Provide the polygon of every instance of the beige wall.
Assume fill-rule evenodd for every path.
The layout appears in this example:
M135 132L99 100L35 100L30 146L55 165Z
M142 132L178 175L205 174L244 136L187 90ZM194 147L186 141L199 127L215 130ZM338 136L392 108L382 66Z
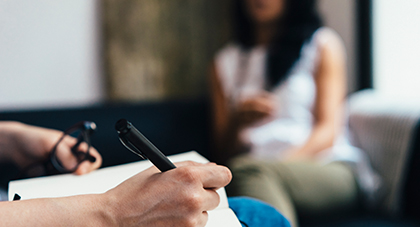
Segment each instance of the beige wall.
M318 0L320 12L322 13L326 26L328 26L336 30L343 40L346 48L348 59L348 87L349 91L354 91L356 83L357 76L356 75L358 68L356 60L357 51L357 47L356 12L356 0Z

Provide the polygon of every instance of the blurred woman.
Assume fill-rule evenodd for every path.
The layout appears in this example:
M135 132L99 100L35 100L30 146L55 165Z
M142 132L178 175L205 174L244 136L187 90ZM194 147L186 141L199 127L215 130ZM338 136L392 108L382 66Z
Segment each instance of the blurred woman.
M323 27L314 0L235 0L234 41L217 53L211 71L211 85L214 123L215 157L217 161L227 163L232 169L234 177L229 194L251 196L269 202L277 208L297 227L297 216L304 218L352 210L357 206L359 198L359 187L372 189L379 181L371 181L376 177L369 168L361 174L371 176L367 182L360 181L357 171L361 158L365 160L363 153L356 148L350 146L341 135L343 131L344 113L343 109L346 92L346 58L342 40L331 28ZM331 162L331 160L338 160L347 162Z

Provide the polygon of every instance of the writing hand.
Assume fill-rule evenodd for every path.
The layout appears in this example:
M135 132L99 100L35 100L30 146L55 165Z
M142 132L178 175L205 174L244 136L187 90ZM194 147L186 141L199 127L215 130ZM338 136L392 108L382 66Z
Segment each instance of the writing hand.
M145 226L163 227L172 226L195 227L205 226L208 218L207 211L214 209L219 204L220 198L216 191L218 188L226 186L230 181L232 176L229 170L225 167L214 164L200 164L192 162L185 162L181 163L177 163L177 168L162 173L154 167L152 167L138 174L103 195L109 199L110 211L112 219L117 226Z

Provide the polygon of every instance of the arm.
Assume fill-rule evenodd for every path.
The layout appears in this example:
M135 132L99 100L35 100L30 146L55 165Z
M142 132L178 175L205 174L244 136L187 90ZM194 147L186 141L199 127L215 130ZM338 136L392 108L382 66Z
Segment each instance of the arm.
M48 158L49 153L63 133L61 131L33 126L17 122L7 121L0 122L0 160L3 161L13 162L22 169L34 163ZM75 173L78 174L82 174L90 172L95 169L99 168L102 162L102 158L96 149L92 148L91 147L90 152L96 159L95 163L87 162L81 163ZM60 144L60 146L56 149L63 154L70 154L70 150L77 141L77 139L69 136L66 136ZM70 163L71 159L64 159Z
M212 110L213 130L212 130L214 142L214 152L217 162L224 163L232 157L241 153L246 145L239 138L239 132L246 127L253 124L273 116L277 105L275 96L267 92L262 92L254 97L241 101L234 109L228 105L228 99L223 91L221 82L214 63L210 70L210 85Z
M227 161L227 159L234 155L232 152L238 149L239 143L237 135L240 129L240 125L236 118L234 117L232 112L228 106L228 102L227 98L224 93L220 81L216 68L215 64L213 63L210 69L210 85L212 113L211 112L212 120L212 127L213 149L213 153L215 157L216 161L222 163Z
M346 93L346 83L345 79L346 75L345 52L344 47L340 39L333 35L329 35L328 40L321 48L321 56L319 66L315 78L317 90L314 112L315 121L314 123L312 132L307 142L295 151L290 158L291 159L311 158L319 152L332 146L336 136L340 129L343 113L343 104Z
M219 202L219 196L215 190L228 184L231 179L231 173L227 168L213 164L201 164L186 162L177 165L176 169L161 174L156 168L152 167L134 176L113 189L103 194L93 195L85 195L61 198L28 200L0 203L0 218L3 226L11 226L15 227L24 226L132 226L144 227L148 226L161 227L174 226L197 227L206 225L208 216L206 211L216 208Z

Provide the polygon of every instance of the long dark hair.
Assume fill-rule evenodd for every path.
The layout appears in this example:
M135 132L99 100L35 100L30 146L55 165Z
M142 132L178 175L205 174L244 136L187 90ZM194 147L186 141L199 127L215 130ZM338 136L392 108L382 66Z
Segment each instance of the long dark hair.
M270 89L284 81L289 71L299 57L302 47L306 41L310 39L315 31L322 26L322 21L316 7L316 0L285 0L285 12L281 19L274 37L269 46L266 67L268 85L267 89ZM246 51L256 45L255 31L251 19L247 13L244 0L236 0L234 3L233 26L234 24L234 40Z

